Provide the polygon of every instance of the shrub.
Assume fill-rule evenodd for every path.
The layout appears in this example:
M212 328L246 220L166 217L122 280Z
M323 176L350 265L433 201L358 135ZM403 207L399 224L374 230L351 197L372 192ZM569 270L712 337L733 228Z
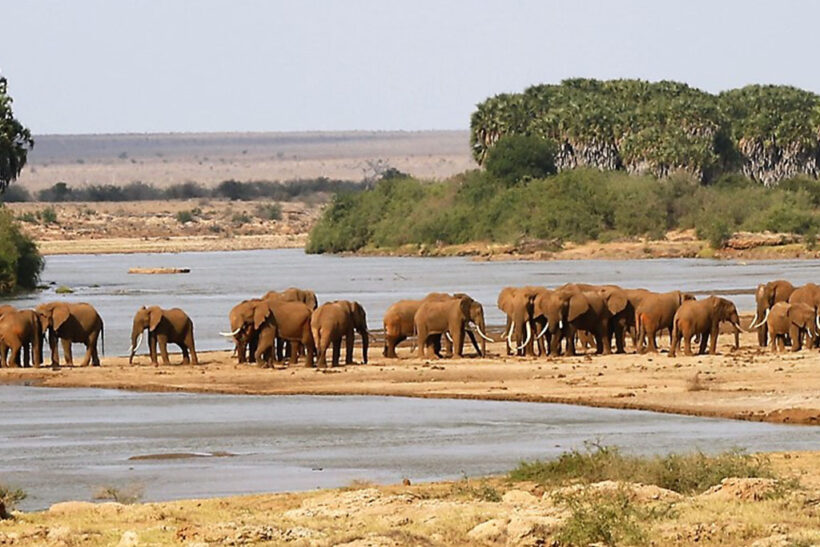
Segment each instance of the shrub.
M769 462L765 457L749 455L739 450L732 450L711 456L698 452L684 455L672 454L664 456L644 457L623 455L618 448L588 443L584 450L572 450L551 461L523 462L508 475L515 481L532 481L547 485L555 485L574 480L584 483L592 483L607 480L636 482L652 484L684 494L701 492L720 483L723 479L731 477L746 478L758 477L775 478Z
M37 213L38 218L39 217L43 224L53 224L57 223L57 215L56 210L52 207L46 207Z
M93 494L93 499L98 500L110 500L124 504L132 504L137 503L142 499L144 492L144 485L137 483L132 483L121 487L110 485L102 485L95 490Z
M6 485L0 484L0 501L6 510L5 514L0 514L1 519L11 518L8 512L15 509L18 503L25 499L27 497L27 493L23 490L18 488L10 487Z
M252 218L245 213L235 213L232 217L232 223L236 226L241 226L248 223L252 222Z
M182 224L193 222L195 219L193 212L189 210L183 210L176 213L175 217L178 222Z
M256 216L264 220L281 220L282 216L282 206L278 203L269 203L267 204L259 205L256 209Z
M555 162L556 146L552 141L533 136L519 135L510 135L501 138L490 151L485 163L487 172L497 179L504 181L509 185L515 184L525 177L532 178L541 178L556 172Z
M32 197L28 190L18 184L14 184L7 187L0 195L0 201L8 203L17 202L27 202L32 200Z
M63 182L58 182L51 187L38 192L37 197L38 201L45 202L60 202L71 201L73 200L72 189L68 187L67 183Z
M696 231L699 238L707 240L713 249L719 249L723 247L732 234L727 221L721 218L711 218L703 225L699 225Z
M7 294L20 289L33 290L37 285L44 263L33 240L21 232L17 223L13 218L10 212L4 208L0 206L0 294Z
M199 183L188 181L190 182L181 183L172 185L166 189L165 196L169 199L190 199L204 197L209 195L209 191Z
M622 488L613 493L608 491L596 491L585 488L578 491L561 495L557 494L552 497L556 503L568 509L570 515L561 525L555 538L560 545L644 545L648 543L648 535L644 524L658 517L663 513L639 505L633 502L628 491Z

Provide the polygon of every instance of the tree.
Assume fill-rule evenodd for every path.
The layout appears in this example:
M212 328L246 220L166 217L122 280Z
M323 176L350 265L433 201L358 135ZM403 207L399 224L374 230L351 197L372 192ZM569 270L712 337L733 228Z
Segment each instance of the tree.
M7 93L7 80L0 75L0 193L4 191L8 184L16 179L26 162L28 153L34 145L34 141L29 130L22 125L13 115L11 107L12 99Z
M513 185L525 177L534 178L542 178L556 172L555 161L556 146L551 141L534 136L516 135L509 135L501 138L489 151L485 164L488 173L496 178L504 181L509 185Z

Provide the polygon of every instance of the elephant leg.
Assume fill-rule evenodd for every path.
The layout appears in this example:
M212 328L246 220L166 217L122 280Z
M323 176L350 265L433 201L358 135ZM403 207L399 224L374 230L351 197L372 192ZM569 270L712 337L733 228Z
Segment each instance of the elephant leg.
M656 331L653 329L648 329L645 331L646 339L646 344L643 349L642 353L658 353L656 338Z
M10 366L16 367L20 367L20 356L22 345L17 344L15 343L11 348L11 353L9 363Z
M685 355L690 356L694 355L693 354L691 346L691 340L692 336L689 332L683 335L684 341L684 351Z
M198 360L196 352L193 334L190 334L187 338L185 344L190 352L190 356L191 362L194 366L198 366Z
M30 347L29 343L24 343L22 346L23 357L22 358L21 365L25 368L30 367L31 362Z
M574 356L576 355L576 343L575 345L576 332L575 328L570 325L567 329L567 331L564 337L566 341L566 349L567 355Z
M92 332L88 338L87 343L87 347L86 354L84 358L84 366L88 366L89 363L95 366L100 366L99 359L97 352L97 343L99 335L99 331L95 332Z
M7 361L7 357L8 347L4 341L0 341L0 367L8 367Z
M764 324L756 329L757 333L758 342L760 347L764 347L767 345L768 337L768 331L767 326L764 322Z
M408 337L403 335L398 335L398 336L386 338L386 351L385 356L389 358L397 358L396 347L403 341Z
M771 341L771 352L775 354L778 352L778 335L774 334L772 334Z
M163 335L158 335L157 340L159 347L160 352L162 359L162 364L165 366L170 366L170 361L167 349L168 341L167 336Z
M181 342L177 344L181 351L182 355L182 365L189 365L190 363L190 356L187 347L184 342Z
M63 348L65 362L67 366L73 366L73 361L72 348L71 341L67 339L61 339L61 343Z
M345 348L346 352L345 357L345 365L350 365L354 364L354 346L355 342L354 337L354 332L352 328L345 334Z
M332 357L331 366L338 366L340 363L340 358L342 341L341 337L339 337L332 341Z

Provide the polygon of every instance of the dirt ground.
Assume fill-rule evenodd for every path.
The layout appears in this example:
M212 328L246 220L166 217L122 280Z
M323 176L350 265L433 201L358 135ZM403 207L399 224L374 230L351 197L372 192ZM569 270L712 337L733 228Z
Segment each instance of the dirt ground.
M73 203L14 203L5 205L19 218L30 220L21 222L23 230L35 239L42 254L88 254L111 253L241 250L304 247L308 232L321 212L321 203L277 202L282 209L281 220L270 220L267 214L273 202L267 201L246 201L238 202L210 199L168 201ZM54 209L58 221L49 223L37 219L48 206Z
M503 357L503 343L489 344L487 358L423 360L410 356L410 347L399 347L399 360L385 359L381 354L381 342L372 342L369 364L317 369L299 365L269 369L237 363L228 352L202 352L199 367L175 365L180 362L179 356L172 357L172 366L151 366L146 355L136 357L134 366L129 366L126 358L104 357L100 368L73 367L0 370L0 383L30 383L53 387L92 387L155 391L178 391L246 394L346 394L552 402L783 423L820 425L820 352L813 350L773 355L768 348L759 348L754 334L743 333L740 351L731 349L731 335L721 335L718 355L668 357L666 353L651 355L628 354L604 356L587 354L574 357L542 358ZM362 360L357 347L356 361Z
M557 545L556 540L566 529L583 530L601 537L601 531L617 529L626 520L643 529L643 542L654 545L807 546L820 543L819 488L817 470L820 466L820 452L799 452L769 455L771 466L782 479L725 478L718 486L686 496L654 485L605 481L584 486L571 484L548 488L532 482L514 482L501 476L430 484L379 486L357 481L345 489L139 504L69 502L54 504L48 511L16 515L13 520L0 521L0 545L116 545L120 546L153 545L340 545L361 547L465 545ZM584 499L601 500L612 513L591 512Z

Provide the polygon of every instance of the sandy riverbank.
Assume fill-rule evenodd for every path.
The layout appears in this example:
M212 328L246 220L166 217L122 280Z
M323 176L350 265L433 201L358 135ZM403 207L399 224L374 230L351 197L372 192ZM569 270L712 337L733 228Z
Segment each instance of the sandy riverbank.
M0 521L0 543L7 545L234 545L345 545L349 547L419 545L550 545L569 531L597 541L610 532L618 544L693 545L752 545L756 546L817 545L820 540L818 513L820 452L800 452L770 455L771 468L779 479L725 479L715 487L685 495L650 484L604 481L583 487L566 483L550 486L495 477L428 484L384 486L358 482L342 489L128 505L109 503L66 502L54 505L47 511L16 515L14 520Z
M490 344L488 358L422 360L409 356L409 348L400 349L398 361L383 358L380 344L371 345L370 364L321 369L294 366L274 370L236 364L228 352L207 352L200 355L200 366L151 366L146 356L138 356L130 367L125 358L105 357L101 368L0 369L0 383L26 382L49 387L89 387L155 391L176 391L245 394L343 394L552 402L783 423L820 425L820 354L815 350L773 356L768 348L757 348L755 336L743 334L740 351L731 350L729 334L722 337L717 356L625 355L542 358L502 357L503 343ZM179 355L172 357L172 363L179 363Z

